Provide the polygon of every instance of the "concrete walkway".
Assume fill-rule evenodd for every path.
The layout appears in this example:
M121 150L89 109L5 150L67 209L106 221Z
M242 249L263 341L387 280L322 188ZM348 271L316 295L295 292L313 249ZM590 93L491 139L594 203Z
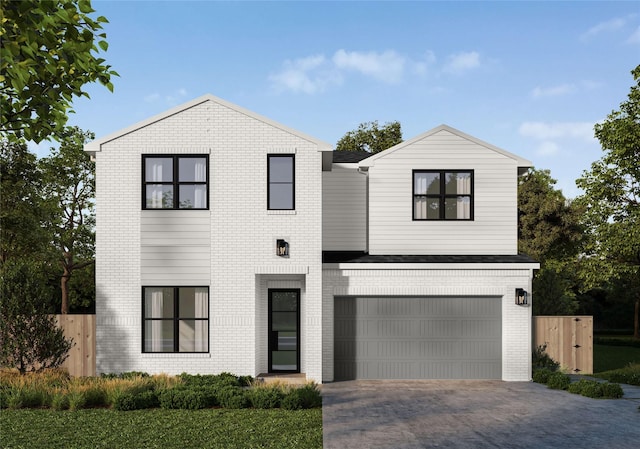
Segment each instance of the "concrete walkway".
M625 399L613 400L596 400L562 391L550 390L546 386L527 382L475 381L350 381L322 385L323 405L324 449L373 449L377 448L404 449L441 447L450 448L578 448L619 449L640 447L640 388L625 386Z

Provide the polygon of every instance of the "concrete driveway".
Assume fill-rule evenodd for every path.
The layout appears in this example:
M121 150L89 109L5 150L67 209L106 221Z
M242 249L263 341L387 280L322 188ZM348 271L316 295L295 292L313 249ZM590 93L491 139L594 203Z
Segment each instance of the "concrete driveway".
M350 381L322 385L323 405L324 449L373 448L401 449L441 447L454 448L634 448L640 447L640 387L625 387L625 399L611 400L596 400L562 391L549 390L546 386L527 382L475 381Z

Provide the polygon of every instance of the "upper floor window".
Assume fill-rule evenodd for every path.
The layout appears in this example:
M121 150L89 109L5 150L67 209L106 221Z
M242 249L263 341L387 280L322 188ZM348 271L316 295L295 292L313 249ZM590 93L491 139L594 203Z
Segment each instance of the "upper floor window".
M271 154L267 156L268 167L267 170L267 207L270 210L295 210L295 157L291 154L282 155L278 154Z
M473 170L413 170L413 220L473 220Z
M208 184L209 180L208 171L208 155L187 155L183 156L171 155L143 155L143 209L208 209Z
M208 287L143 287L143 339L142 348L144 353L155 352L185 352L189 353L200 352L209 352L209 298Z

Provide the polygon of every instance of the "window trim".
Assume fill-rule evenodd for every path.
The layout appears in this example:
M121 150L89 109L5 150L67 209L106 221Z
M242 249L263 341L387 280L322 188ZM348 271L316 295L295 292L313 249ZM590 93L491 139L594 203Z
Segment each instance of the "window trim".
M411 179L412 187L411 207L412 215L412 221L447 221L451 222L464 221L474 221L474 199L475 195L474 180L474 169L413 169ZM446 188L445 173L464 172L470 174L471 182L470 194L446 194ZM434 194L416 194L415 189L415 175L419 173L437 173L440 177L440 193L436 195ZM456 198L461 196L470 198L470 218L446 218L445 204L446 198ZM415 201L417 197L434 198L439 198L439 218L416 218Z
M209 206L210 192L209 194L210 179L209 154L197 154L142 154L142 186L141 190L142 202L142 210L209 210ZM146 158L157 158L172 159L172 182L146 182ZM179 177L179 163L180 159L188 159L190 158L205 158L206 174L206 179L204 182L200 181L190 181L180 182ZM173 202L172 207L166 207L157 208L147 207L146 198L147 184L166 185L173 186ZM179 207L180 195L180 185L204 185L206 189L206 206L203 208L183 208Z
M141 287L141 302L142 308L141 312L142 322L142 328L141 351L144 354L209 354L211 350L210 343L210 286L194 285L169 286L163 285L146 285ZM179 322L186 320L207 321L207 351L179 351ZM145 288L154 289L173 289L174 299L173 318L145 318ZM146 323L154 321L171 321L174 323L173 336L173 351L145 351L145 337ZM179 317L179 288L205 288L207 292L207 318L183 317Z
M295 191L296 185L295 172L296 174L295 154L291 153L279 154L281 153L271 153L267 155L267 211L295 211ZM292 208L272 208L270 202L270 192L272 183L270 177L270 162L271 158L283 158L287 157L291 158L292 162L292 182L274 182L274 184L292 184Z

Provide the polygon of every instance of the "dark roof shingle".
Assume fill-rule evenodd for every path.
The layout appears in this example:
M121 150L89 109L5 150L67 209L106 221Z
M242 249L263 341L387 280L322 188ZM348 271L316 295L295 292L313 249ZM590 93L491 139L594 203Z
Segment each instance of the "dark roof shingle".
M323 251L323 263L536 263L536 261L528 256L523 254L513 255L370 255L364 252L356 251Z
M365 151L333 151L333 163L356 163L369 157L373 154Z

